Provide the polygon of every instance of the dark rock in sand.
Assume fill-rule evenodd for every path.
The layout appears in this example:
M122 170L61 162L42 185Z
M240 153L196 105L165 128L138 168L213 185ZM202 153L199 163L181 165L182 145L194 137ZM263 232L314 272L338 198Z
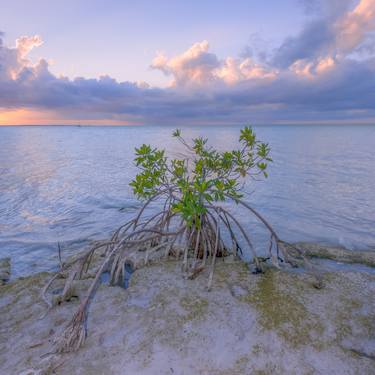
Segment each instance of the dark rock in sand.
M349 250L343 247L322 245L314 243L303 242L299 242L294 245L299 249L302 250L305 255L309 257L315 257L334 260L339 262L363 264L371 267L375 267L375 250L371 251L367 251Z
M0 285L2 285L9 281L11 274L11 260L8 256L7 258L4 258L0 259Z

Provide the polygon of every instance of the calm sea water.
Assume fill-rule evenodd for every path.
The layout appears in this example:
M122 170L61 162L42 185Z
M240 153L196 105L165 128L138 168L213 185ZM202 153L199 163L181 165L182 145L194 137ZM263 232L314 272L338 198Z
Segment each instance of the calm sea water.
M91 239L101 239L107 237L111 231L135 213L139 206L128 185L136 172L132 161L134 147L143 143L165 147L175 154L180 151L180 145L169 136L173 129L167 127L0 127L0 257L11 256L14 276L57 267L57 241L62 244L63 256L67 256L83 246ZM255 126L258 137L270 143L274 160L270 170L270 177L265 181L247 184L247 199L270 221L283 239L290 241L301 240L343 245L353 250L375 248L375 126ZM240 127L194 127L182 129L188 139L200 134L209 138L211 143L221 149L235 147ZM264 233L243 210L237 209L236 213L253 234L258 249L261 253L265 245Z

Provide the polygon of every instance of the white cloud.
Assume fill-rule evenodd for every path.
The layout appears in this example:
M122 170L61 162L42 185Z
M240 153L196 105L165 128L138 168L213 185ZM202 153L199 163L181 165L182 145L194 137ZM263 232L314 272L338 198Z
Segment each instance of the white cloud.
M305 59L297 60L288 68L299 77L313 79L330 71L335 68L336 60L332 57L328 56L328 57L316 59L312 61Z
M153 61L151 67L155 69L161 70L164 74L174 76L170 86L184 86L194 84L205 84L215 79L213 72L219 65L216 55L208 52L209 46L208 42L205 40L201 42L193 44L190 48L180 55L168 59L164 54L158 54Z
M20 78L20 76L25 76L25 70L32 74L34 70L40 71L44 65L45 61L40 61L34 65L28 57L28 55L33 48L38 47L43 44L41 37L37 35L29 37L27 36L22 36L16 40L16 44L14 48L5 48L0 42L0 60L2 63L0 66L0 80L15 80Z
M229 57L222 63L220 68L216 70L215 75L220 78L225 82L229 84L234 84L243 81L255 79L273 79L277 76L278 72L276 69L271 69L261 64L256 63L250 58L246 58L242 60Z
M16 48L20 59L24 59L27 55L33 48L41 46L43 42L40 36L36 35L31 37L27 36L23 36L17 39L16 42Z
M209 45L207 41L203 41L194 44L183 53L172 58L168 58L163 54L158 54L153 61L151 67L160 70L165 74L173 77L170 85L173 87L183 86L206 85L212 83L219 83L234 84L244 80L255 79L268 79L276 77L276 71L255 63L251 58L237 59L228 56L225 60L221 60L214 54L209 52Z

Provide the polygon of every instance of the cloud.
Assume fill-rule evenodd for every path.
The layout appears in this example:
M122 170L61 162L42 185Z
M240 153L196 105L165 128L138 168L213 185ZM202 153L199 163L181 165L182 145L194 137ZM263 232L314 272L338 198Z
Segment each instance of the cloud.
M21 37L16 40L16 49L18 53L20 59L25 58L27 55L33 48L41 46L43 42L40 36L36 35L32 37L24 36Z
M41 39L38 35L32 37L24 36L17 39L15 48L8 48L3 46L2 37L2 33L0 33L0 80L6 80L15 79L21 74L24 69L32 69L37 67L32 64L31 61L27 59L27 56L32 49L39 46L43 43Z
M152 69L158 69L167 75L172 75L173 77L172 86L182 86L193 83L204 84L215 79L213 72L219 65L216 55L208 52L209 46L207 40L193 45L186 51L180 55L169 59L164 54L159 54L153 61L151 65Z
M297 36L287 38L281 46L276 51L272 63L279 67L286 68L300 60L326 59L330 57L331 59L343 58L355 50L371 36L371 32L375 29L375 0L361 0L353 10L343 13L337 9L346 9L348 2L344 0L340 7L336 1L329 1L326 3L331 4L330 10L335 9L335 12L325 12L321 18L310 21Z
M194 86L195 85L206 86L207 84L218 83L234 84L244 80L255 79L274 78L276 73L256 63L249 57L242 59L236 59L231 57L221 60L214 54L209 52L209 43L205 40L199 43L196 43L180 55L168 59L164 54L158 54L152 62L151 67L162 71L165 75L174 77L170 83L172 87Z
M343 121L373 121L375 116L375 65L374 48L368 42L374 31L375 0L362 0L350 9L343 8L335 13L331 10L319 13L319 18L310 21L297 36L286 39L269 60L258 59L252 54L221 58L211 51L207 41L195 43L183 53L170 57L160 52L151 63L152 68L159 70L172 79L168 88L150 87L146 82L120 82L108 76L102 76L96 79L58 77L50 72L47 60L32 61L29 56L30 51L43 43L39 36L18 38L14 47L5 46L0 33L0 110L12 117L14 123L18 114L32 113L35 120L38 112L54 113L51 121L62 123L85 122L172 124L177 125L184 124L266 122ZM355 56L365 47L366 56Z
M287 68L298 60L309 59L313 59L320 56L330 54L334 46L335 34L330 24L325 20L316 20L309 23L301 32L297 37L290 37L285 40L281 46L277 49L272 61L272 64L280 68Z
M300 6L301 4L307 16L308 15L319 15L332 18L340 17L344 13L348 12L355 2L355 0L299 0Z
M375 30L375 0L361 0L354 10L348 13L336 23L335 27L337 35L336 42L338 51L342 53L346 53L350 52L361 43L364 41L369 32Z

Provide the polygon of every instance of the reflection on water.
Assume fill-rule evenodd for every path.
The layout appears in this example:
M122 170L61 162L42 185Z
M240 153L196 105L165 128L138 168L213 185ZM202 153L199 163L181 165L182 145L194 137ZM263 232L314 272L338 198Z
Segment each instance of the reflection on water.
M132 163L134 147L144 142L168 148L173 155L183 151L178 143L170 137L172 127L144 127L0 127L0 257L11 255L15 274L23 274L43 269L51 269L57 265L57 241L63 243L65 256L84 245L87 240L106 237L118 224L124 221L138 209L139 204L133 197L128 184L136 172ZM271 144L274 162L270 170L270 178L264 182L250 183L247 187L247 199L266 216L283 238L290 241L307 240L344 245L352 249L375 247L374 229L375 225L375 126L264 126L256 128L259 137ZM201 134L210 138L211 143L220 148L235 148L239 127L197 127L182 129L188 138ZM264 245L264 234L242 209L235 208L242 221L253 227L254 238L260 251Z

